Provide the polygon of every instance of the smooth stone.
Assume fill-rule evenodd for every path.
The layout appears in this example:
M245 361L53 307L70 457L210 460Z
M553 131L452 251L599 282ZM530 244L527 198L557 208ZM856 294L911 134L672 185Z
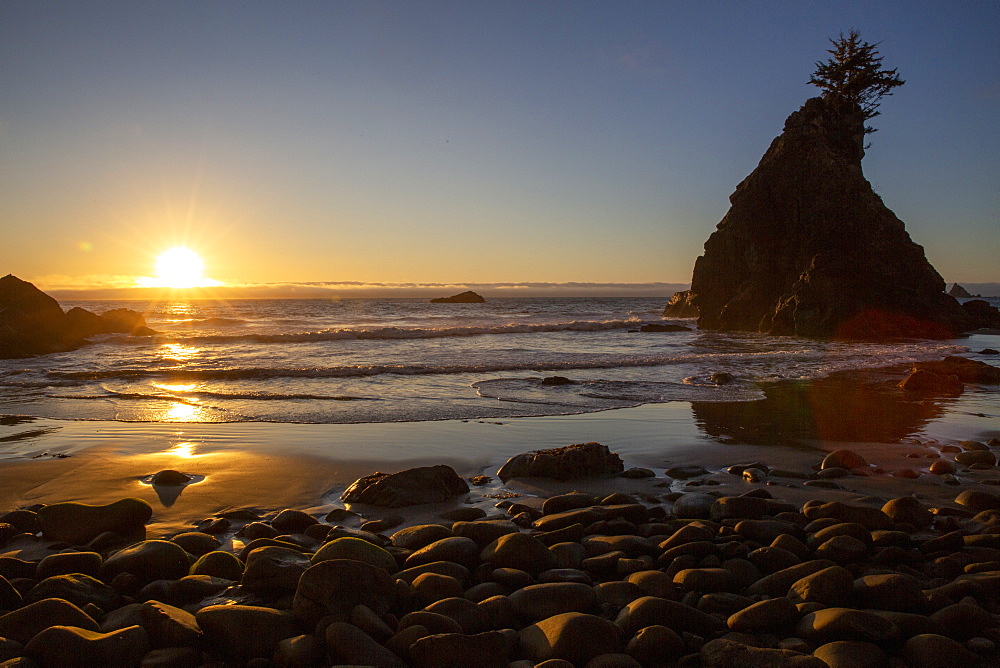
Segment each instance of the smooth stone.
M673 630L663 625L653 625L641 629L633 635L626 645L625 653L637 660L641 665L671 665L685 653L685 643L683 638Z
M562 659L578 665L584 665L594 657L604 654L620 652L623 645L619 629L608 621L597 616L575 612L569 612L553 616L526 627L518 632L518 639L521 650L530 659L536 662L540 662L552 659Z
M593 587L585 584L570 582L555 582L527 586L510 594L509 599L516 613L528 620L539 621L560 614L568 612L593 613L597 603L597 598Z
M105 611L110 610L117 606L120 596L115 589L88 575L74 573L49 577L36 584L24 597L25 602L30 603L52 598L66 600L83 609L87 604L92 604Z
M321 618L330 614L349 615L356 604L364 605L380 616L388 612L395 600L395 587L388 573L384 569L361 562L344 559L335 559L314 564L302 574L293 600L292 611L296 619L310 628Z
M971 450L959 453L954 456L954 460L958 463L968 466L979 464L984 465L988 467L992 467L996 465L997 461L995 454L990 451Z
M458 521L453 524L451 529L456 536L472 539L481 549L501 536L520 532L520 527L508 520L488 520L474 522Z
M819 559L828 559L841 564L847 564L862 560L866 557L869 551L868 545L853 536L845 535L838 535L829 539L816 548L814 554Z
M418 601L422 606L426 606L433 602L447 598L463 596L464 590L461 582L454 577L433 573L423 573L415 578L412 583L413 590Z
M931 464L929 468L929 472L935 475L944 475L955 474L957 470L953 463L944 459L938 459Z
M728 627L734 631L748 633L755 633L775 630L795 622L798 618L798 609L793 601L785 597L779 597L758 602L751 605L730 616L727 621Z
M102 505L93 505L71 502L48 505L41 508L37 514L39 524L44 535L51 540L60 541L74 545L85 544L102 533L110 531L125 534L146 524L152 516L152 507L145 501L135 498L125 498L110 504Z
M85 552L67 552L48 555L39 562L34 575L35 579L42 580L51 576L78 573L97 577L104 559L99 553L87 551Z
M461 624L456 620L449 616L425 610L421 610L408 613L401 618L397 626L397 633L409 627L419 626L431 634L455 633L460 634L464 633Z
M395 574L393 577L410 584L423 573L435 573L452 577L463 583L469 579L470 573L469 569L455 562L443 561L439 561L406 569Z
M470 538L454 536L436 541L415 551L406 558L405 567L411 568L439 561L445 561L457 563L471 569L476 567L479 563L480 546Z
M469 489L467 484L451 467L444 465L419 467L391 474L378 473L356 480L341 496L341 500L347 503L359 503L390 507L399 507L422 504L444 502L455 496L468 493Z
M498 470L497 475L503 483L515 477L535 477L550 478L564 481L587 477L618 474L624 470L623 462L617 454L611 452L607 446L594 442L590 442L518 454L511 458Z
M769 498L765 498L758 496L745 496L737 496L723 497L716 499L711 508L711 520L717 522L727 519L764 519L769 516L773 516L783 512L795 512L796 508L791 504L782 502Z
M0 637L12 639L20 643L25 644L46 627L57 625L75 627L99 633L99 627L96 621L78 607L65 600L53 598L31 603L0 617Z
M423 609L427 612L443 615L456 621L460 626L465 634L474 634L489 631L489 614L477 604L467 599L458 597L451 597L434 602Z
M241 583L248 591L273 594L285 592L290 593L295 591L301 576L311 565L310 556L296 550L280 547L268 546L252 551L247 559L245 569L242 574Z
M626 470L621 473L621 477L629 479L639 479L655 477L655 472L650 469L641 467L634 467Z
M521 533L503 535L484 547L478 557L483 561L490 564L495 568L513 568L525 571L532 574L537 574L557 566L555 557L546 545L530 535Z
M661 625L666 626L678 632L686 631L703 637L722 631L726 628L722 620L679 602L649 596L645 596L630 602L621 609L614 623L625 632L626 637L632 637L639 629L652 625Z
M643 595L648 595L663 598L672 599L677 597L677 591L673 584L673 580L667 573L657 570L644 570L632 573L627 576L625 581L635 585L642 591Z
M284 509L277 514L269 523L280 534L296 534L301 533L311 526L319 523L316 518L300 510L294 509Z
M602 610L619 610L647 594L635 584L629 582L613 580L600 583L593 587L597 602Z
M399 547L416 551L439 540L455 536L454 532L448 527L438 524L423 524L401 529L393 534L390 538L392 545Z
M927 507L918 500L910 496L905 496L890 500L880 509L892 519L894 523L903 523L910 524L919 529L927 527L933 522L934 516Z
M969 509L972 513L977 514L986 510L1000 509L1000 495L990 493L977 490L971 490L967 489L958 494L955 499L955 503L964 506Z
M853 596L858 607L921 614L928 610L930 603L923 591L920 581L912 576L903 574L880 574L864 576L853 581Z
M147 540L122 549L107 559L101 567L101 578L109 583L116 575L126 572L136 576L141 582L146 583L160 579L178 579L188 574L191 564L184 549L172 542L160 540Z
M723 638L719 638L706 643L701 647L699 653L701 668L726 668L758 666L780 666L784 668L829 668L822 660L790 650L753 647L739 642Z
M828 560L811 560L782 570L764 577L749 586L745 592L747 596L764 595L772 597L784 596L788 594L790 587L799 580L816 572L837 565L833 562Z
M179 545L187 552L197 557L218 549L222 544L216 537L206 533L198 532L184 532L173 537L169 540Z
M796 627L796 635L807 640L818 641L852 640L876 642L890 641L898 637L899 631L891 621L872 612L847 608L835 607L812 612L803 616Z
M854 577L851 572L840 566L833 566L813 573L798 580L790 586L787 594L790 600L795 603L807 603L811 602L820 603L827 606L837 606L845 604L850 601L854 584Z
M673 582L680 588L688 591L709 592L734 592L737 588L737 583L733 573L725 568L695 568L681 570L674 577Z
M8 579L0 575L0 610L14 610L23 606L23 598L21 593L10 583Z
M145 630L137 625L108 633L101 633L71 626L53 625L40 632L25 645L24 654L37 660L44 666L58 666L62 668L91 668L95 666L138 666L143 656L149 650L149 641Z
M763 574L770 574L801 563L800 557L785 548L767 546L756 549L747 555L747 559Z
M240 559L231 553L222 551L213 551L200 556L189 570L189 575L203 575L236 581L242 578L245 565Z
M213 605L200 609L195 616L198 625L204 633L206 646L213 652L229 659L271 658L280 641L298 635L295 618L287 612L265 607L241 605Z
M585 666L585 668L643 668L641 663L627 654L623 653L609 653L593 657Z
M836 641L820 646L813 652L813 656L820 659L831 668L887 668L889 664L889 658L883 650L873 643L856 641Z
M453 634L441 634L422 637L409 646L409 654L415 668L466 668L470 666L485 668L507 668L510 648L508 641L502 632L489 631L473 635Z
M685 480L706 475L710 472L706 469L696 465L671 467L665 471L665 475L674 479Z
M942 635L932 634L919 634L910 638L905 642L900 650L900 656L913 668L963 668L980 664L980 658L955 640Z
M151 485L169 486L179 486L187 484L192 480L191 476L185 474L171 469L166 469L158 472L151 477L150 482Z
M940 633L957 640L966 641L982 633L985 629L996 625L993 615L977 605L972 605L964 603L957 603L942 608L929 615L931 619L940 626Z
M183 647L201 648L203 635L194 615L188 611L157 601L148 601L144 603L136 603L127 605L110 612L101 623L100 630L105 633L138 625L147 631L150 646L154 648Z
M142 657L140 668L196 668L202 665L202 651L189 647L169 647L151 650Z
M824 458L821 464L821 470L837 467L846 469L867 468L869 465L865 458L853 451L846 449L842 449L830 453Z
M804 513L809 520L829 518L837 519L844 523L850 523L859 524L869 530L886 530L894 528L894 521L880 509L866 506L845 504L840 502L828 502L810 506L804 509Z
M543 515L549 515L582 508L587 508L598 504L598 499L592 495L578 492L571 492L550 497L543 501L542 508Z
M717 497L706 494L692 492L684 494L673 502L672 509L672 514L680 519L709 519L711 515L711 509Z
M327 646L335 661L341 663L360 666L377 666L381 668L405 668L407 664L403 660L388 649L381 645L362 630L351 624L343 622L334 622L327 627L324 634Z
M312 564L335 559L349 559L369 564L383 569L390 573L394 573L399 570L395 558L386 550L360 538L347 537L333 539L322 546L311 557Z
M276 668L299 668L321 666L326 654L326 645L322 640L313 635L300 635L283 639L278 644L272 659Z

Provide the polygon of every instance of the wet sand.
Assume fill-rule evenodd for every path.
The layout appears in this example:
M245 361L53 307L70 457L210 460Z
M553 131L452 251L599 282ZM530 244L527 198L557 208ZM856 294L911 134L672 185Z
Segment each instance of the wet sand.
M368 519L401 513L409 525L427 520L454 504L470 504L491 511L499 495L518 494L527 502L574 489L602 495L618 491L655 499L670 491L706 491L736 495L765 484L775 496L797 504L813 497L845 501L871 495L887 499L912 493L930 506L948 505L964 487L1000 491L1000 470L959 468L957 487L926 471L935 458L954 456L941 450L961 441L1000 438L1000 410L995 389L969 387L961 398L915 398L892 388L892 380L902 372L895 370L842 375L808 383L783 383L765 387L766 400L748 403L667 403L581 415L515 419L336 425L252 423L220 424L165 424L6 419L0 426L0 511L70 500L101 505L128 496L143 498L155 509L148 537L173 535L218 512L248 507L265 514L289 507L319 515L342 505L338 497L353 480L376 471L398 471L415 465L448 464L464 477L485 474L494 480L449 504L405 509L353 508ZM503 486L495 477L497 469L514 454L586 441L600 441L622 456L626 467L649 467L656 477L633 480L618 477L561 483L549 480L514 480ZM803 480L771 477L767 483L750 483L724 471L730 465L754 462L807 474L831 451L844 448L861 453L872 466L872 475L837 480L842 490L803 486ZM196 482L176 489L146 484L142 479L167 468L196 476ZM665 468L698 464L710 472L697 483L665 477ZM912 468L918 478L899 478L891 473Z

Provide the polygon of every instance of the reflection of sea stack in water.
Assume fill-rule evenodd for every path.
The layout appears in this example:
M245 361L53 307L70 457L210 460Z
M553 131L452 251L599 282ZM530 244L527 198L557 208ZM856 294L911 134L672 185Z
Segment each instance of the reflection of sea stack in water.
M664 316L687 317L697 308L699 328L714 330L743 330L815 337L873 337L911 336L943 338L968 329L972 323L954 298L945 293L945 282L924 256L923 248L912 241L900 220L882 202L862 173L865 116L858 106L831 98L812 98L787 118L782 134L774 140L756 168L731 194L731 208L705 244L704 254L696 260L690 291L669 304Z
M472 291L467 291L448 297L438 298L434 298L429 301L432 303L484 303L486 300L480 295Z

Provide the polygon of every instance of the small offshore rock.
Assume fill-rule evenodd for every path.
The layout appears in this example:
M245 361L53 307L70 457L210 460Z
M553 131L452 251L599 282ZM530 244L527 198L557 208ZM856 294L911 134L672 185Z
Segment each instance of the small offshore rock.
M167 469L158 472L151 477L150 482L151 485L171 486L180 486L189 483L192 479L190 476L172 469Z

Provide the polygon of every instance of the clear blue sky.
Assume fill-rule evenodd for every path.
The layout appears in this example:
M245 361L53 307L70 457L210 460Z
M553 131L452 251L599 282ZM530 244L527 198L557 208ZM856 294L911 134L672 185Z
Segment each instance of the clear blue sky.
M908 83L884 102L864 165L867 177L947 281L1000 281L1000 4L994 1L932 2L294 2L1 2L0 16L0 271L45 282L100 282L111 276L148 275L158 252L184 242L203 254L209 275L227 282L328 281L401 282L581 281L594 282L686 282L702 245L727 210L729 194L755 165L790 113L818 91L805 83L837 32L858 28Z

